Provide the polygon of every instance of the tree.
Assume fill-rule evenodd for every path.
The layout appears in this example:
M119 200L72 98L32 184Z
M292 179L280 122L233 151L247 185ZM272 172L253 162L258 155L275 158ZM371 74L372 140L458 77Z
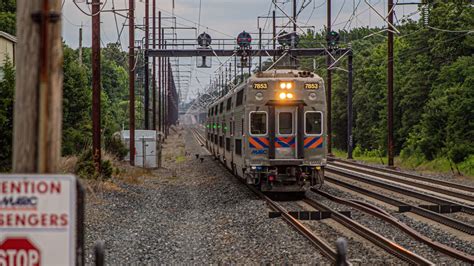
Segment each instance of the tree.
M12 142L13 120L13 102L15 83L15 71L13 65L10 60L7 60L4 65L0 68L0 72L2 72L3 78L0 78L0 148L0 172L8 171L11 167L12 149Z
M16 9L16 0L2 0L0 3L0 31L3 31L13 35L15 35L16 31L16 15L15 17Z
M63 155L77 154L83 151L89 144L92 137L90 116L91 110L91 90L90 83L88 79L88 69L84 66L78 64L78 53L64 44L64 76L63 109L63 134L62 149Z

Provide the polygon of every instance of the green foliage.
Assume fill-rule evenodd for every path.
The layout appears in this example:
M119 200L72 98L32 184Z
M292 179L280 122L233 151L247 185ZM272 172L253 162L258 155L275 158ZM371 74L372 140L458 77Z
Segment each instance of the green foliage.
M64 87L63 150L63 155L76 155L91 145L92 132L91 111L92 100L91 75L91 60L90 62L91 50L86 47L83 52L83 65L78 64L78 51L70 48L65 45L64 50ZM103 143L106 150L111 152L119 158L123 158L126 153L122 145L111 139L113 134L121 129L122 125L128 124L128 73L125 67L126 61L126 55L115 45L111 44L102 49L101 68L102 94L101 92L101 123L102 127Z
M431 160L438 156L446 156L456 164L460 163L465 160L468 156L474 153L474 111L474 78L472 74L474 70L474 56L468 56L464 57L460 57L453 64L443 67L439 75L439 78L430 95L430 99L425 107L421 122L417 128L417 132L412 135L410 144L407 149L421 151L427 159Z
M106 138L105 149L119 160L123 160L124 158L127 154L129 150L121 140L119 137L114 136L110 138Z
M88 70L85 66L81 66L77 61L77 52L66 46L64 48L64 61L63 106L63 128L62 151L63 155L73 155L81 152L88 147L92 136L91 131L92 126L90 121L91 103L91 91L88 78Z
M0 69L0 77L3 76L3 78L0 78L0 130L0 172L8 171L11 167L12 145L13 119L13 105L15 82L15 71L13 65L10 60L7 60L4 65Z
M16 1L14 0L4 0L0 1L0 31L3 31L10 34L15 35L16 31L16 15L15 17L16 9Z
M109 160L101 160L101 170L100 174L96 172L95 167L93 162L92 149L88 149L83 152L79 158L78 162L75 169L75 173L80 177L84 179L106 180L111 178L114 171L112 164Z
M16 34L16 17L14 13L6 12L0 12L0 31L1 31L14 35Z
M440 158L461 165L474 154L474 119L473 115L474 97L473 69L474 57L474 34L466 32L474 28L474 11L469 0L461 1L438 1L430 7L429 25L408 20L397 26L401 33L395 36L394 62L395 66L394 95L394 121L395 153L401 155L402 160L409 160L413 165ZM359 28L340 32L342 46L346 42L351 42L354 53L354 128L353 132L356 145L354 152L358 156L377 159L387 153L387 44L386 33L377 33L381 29L373 28ZM336 69L333 73L332 100L332 114L333 144L336 149L346 149L347 143L347 73ZM301 38L302 47L319 47L321 43L325 43L325 31L315 34L311 32ZM326 57L317 57L315 72L326 79ZM303 69L313 70L313 59L302 59L301 63ZM338 66L346 68L347 62L344 58ZM374 150L377 154L369 154Z

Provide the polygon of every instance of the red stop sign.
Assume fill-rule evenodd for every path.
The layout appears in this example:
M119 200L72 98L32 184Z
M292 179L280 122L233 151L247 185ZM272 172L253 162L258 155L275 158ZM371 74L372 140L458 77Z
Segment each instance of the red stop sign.
M19 238L7 238L4 242L0 244L0 265L11 266L40 266L41 258L39 249L26 238Z

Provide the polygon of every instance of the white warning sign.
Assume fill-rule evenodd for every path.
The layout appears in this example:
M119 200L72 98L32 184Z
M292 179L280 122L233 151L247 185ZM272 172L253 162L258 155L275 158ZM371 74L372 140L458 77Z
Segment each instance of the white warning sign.
M76 178L71 175L32 175L0 175L0 265L75 265L76 233Z

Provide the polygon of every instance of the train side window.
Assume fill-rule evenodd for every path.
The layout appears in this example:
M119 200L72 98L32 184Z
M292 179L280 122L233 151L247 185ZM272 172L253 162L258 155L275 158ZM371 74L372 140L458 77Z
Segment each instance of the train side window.
M286 135L293 134L293 114L290 112L281 112L279 113L278 128L278 133Z
M231 110L232 104L232 98L230 98L227 100L226 109L227 111Z
M226 149L229 153L230 151L230 138L226 138L226 143L225 147L226 145Z
M323 117L322 112L317 112L311 111L305 113L305 134L310 135L321 135L323 130Z
M266 135L267 133L267 113L263 111L259 111L255 112L250 112L250 134L255 135Z
M238 155L242 155L242 140L240 139L236 139L235 142L235 153Z
M236 106L236 107L242 105L243 101L244 91L243 89L241 90L237 93Z

